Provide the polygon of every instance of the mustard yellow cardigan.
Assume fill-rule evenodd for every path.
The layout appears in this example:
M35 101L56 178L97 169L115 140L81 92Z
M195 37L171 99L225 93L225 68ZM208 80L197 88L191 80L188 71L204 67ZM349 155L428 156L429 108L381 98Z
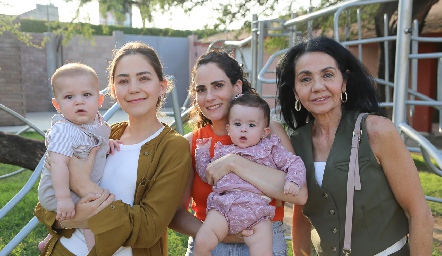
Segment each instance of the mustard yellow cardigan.
M95 236L95 246L88 255L111 255L121 246L132 246L133 255L167 255L167 226L171 221L183 195L191 168L191 161L188 141L166 125L164 130L155 138L142 146L138 163L137 185L133 206L127 205L120 200L113 203L89 219L88 223ZM35 209L35 215L46 226L53 237L41 255L63 255L66 250L57 240L62 236L70 237L74 230L61 230L53 229L56 213L46 211L39 203ZM110 138L119 139L127 126L127 122L113 124Z

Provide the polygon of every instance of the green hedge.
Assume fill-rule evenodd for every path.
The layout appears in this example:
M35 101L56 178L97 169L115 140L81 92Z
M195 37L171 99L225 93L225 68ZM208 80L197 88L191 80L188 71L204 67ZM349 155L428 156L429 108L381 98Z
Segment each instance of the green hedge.
M186 37L190 35L195 34L200 38L205 38L211 35L215 34L220 32L214 29L196 30L195 31L189 30L175 30L167 28L163 29L155 28L138 28L118 26L98 25L94 25L86 23L75 23L75 30L80 31L85 27L90 27L92 31L92 35L112 35L112 32L116 30L121 31L125 34L142 35L157 36L180 37ZM21 27L21 31L26 32L43 33L48 31L48 24L50 27L51 31L53 31L68 27L70 23L62 22L50 22L38 20L24 19L20 20Z

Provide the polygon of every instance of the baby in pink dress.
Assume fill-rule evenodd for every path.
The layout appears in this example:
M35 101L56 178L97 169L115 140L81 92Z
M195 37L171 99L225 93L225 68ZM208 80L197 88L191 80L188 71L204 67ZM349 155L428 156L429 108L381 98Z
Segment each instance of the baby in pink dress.
M270 131L268 127L270 119L270 109L266 101L257 95L251 94L236 96L231 102L229 114L229 123L227 129L234 145L223 145L219 142L215 145L213 160L210 157L211 138L200 139L196 141L197 146L195 155L197 172L203 181L207 182L205 175L209 163L227 154L237 154L257 163L287 172L284 188L284 193L295 196L306 183L306 172L304 164L300 157L294 155L281 146L279 138L272 134L270 138L266 138ZM207 217L196 236L194 251L195 255L210 255L210 251L228 234L236 234L245 229L253 229L253 235L244 238L245 242L249 247L250 255L272 255L272 228L271 221L275 213L275 207L268 204L272 200L255 187L231 172L217 182L207 200ZM199 241L202 235L205 243ZM214 242L207 242L211 236Z

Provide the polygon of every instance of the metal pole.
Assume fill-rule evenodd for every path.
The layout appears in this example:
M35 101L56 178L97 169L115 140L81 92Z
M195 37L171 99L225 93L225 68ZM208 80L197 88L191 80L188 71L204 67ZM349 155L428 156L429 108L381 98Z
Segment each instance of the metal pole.
M361 15L360 8L358 8L357 11L357 17L358 35L358 40L360 40L362 39L361 30L362 32L361 21ZM358 44L358 56L360 61L363 62L362 49L362 45L360 44Z
M413 91L417 91L418 77L418 60L416 59L411 59L411 88ZM411 43L411 53L414 54L418 54L418 46L419 42L417 40L413 40ZM418 35L418 22L416 19L413 23L413 28L412 35L417 37ZM414 106L409 106L409 113L410 117L413 117L415 108ZM410 100L415 100L415 98L413 94L410 95Z
M390 82L389 77L390 77L389 64L389 43L386 39L384 42L384 56L385 76L384 78L386 82ZM389 33L388 26L388 15L386 14L384 14L384 37L385 37L389 36L388 31ZM390 88L389 86L385 86L385 100L386 102L390 102L391 101L390 92Z
M182 135L184 135L184 131L183 124L181 117L181 113L178 101L178 93L176 87L177 86L174 86L171 93L172 99L172 103L175 120L176 126L176 131Z
M251 27L252 25L252 30L251 49L251 57L252 61L251 66L251 75L250 80L252 87L255 87L256 85L258 75L257 64L257 31L257 25L258 19L256 14L253 14L252 22Z
M258 52L257 59L257 71L262 69L263 65L264 45L265 36L266 32L265 33L266 25L266 21L260 21L258 25L259 29L259 35L258 44L259 48L257 54ZM262 96L262 83L261 81L257 79L256 82L256 84L254 85L258 94Z
M438 59L437 72L437 99L438 101L442 101L442 88L441 90L442 84L442 58L440 58ZM442 131L442 111L439 109L438 108L439 114L439 126L438 130L440 134Z
M395 75L394 106L392 119L396 126L401 123L405 123L406 119L406 106L405 104L408 86L408 76L404 74L408 74L409 62L410 39L412 10L412 0L400 0L398 6L398 23L396 47Z

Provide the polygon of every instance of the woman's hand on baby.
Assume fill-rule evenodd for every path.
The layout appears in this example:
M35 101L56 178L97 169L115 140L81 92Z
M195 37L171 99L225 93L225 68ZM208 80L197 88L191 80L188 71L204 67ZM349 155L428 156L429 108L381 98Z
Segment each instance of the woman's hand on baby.
M212 138L203 138L199 139L196 139L196 144L197 148L202 148L209 149L211 145Z
M109 152L108 150L107 154L113 154L115 152L120 150L120 144L123 144L123 141L121 140L117 140L109 139Z
M74 228L88 228L88 220L93 216L111 204L115 200L115 196L108 191L105 188L101 194L90 193L88 194L77 202L75 209L76 215L71 219L63 221L63 226Z
M253 233L253 230L249 229L246 229L242 231L241 234L244 238L244 236L247 237L253 235L254 231Z
M91 192L100 193L102 190L96 183L91 180L90 175L98 149L98 147L94 147L90 152L86 159L79 159L75 157L71 157L69 163L69 183L70 189L82 197Z
M225 243L244 243L244 238L242 237L247 237L253 235L253 230L249 229L246 229L241 232L242 233L233 234L229 234L224 238L222 242Z
M234 154L228 154L214 161L209 164L206 170L206 178L208 182L209 185L216 185L217 182L228 173L232 172L233 167L235 164L235 162L239 156Z

